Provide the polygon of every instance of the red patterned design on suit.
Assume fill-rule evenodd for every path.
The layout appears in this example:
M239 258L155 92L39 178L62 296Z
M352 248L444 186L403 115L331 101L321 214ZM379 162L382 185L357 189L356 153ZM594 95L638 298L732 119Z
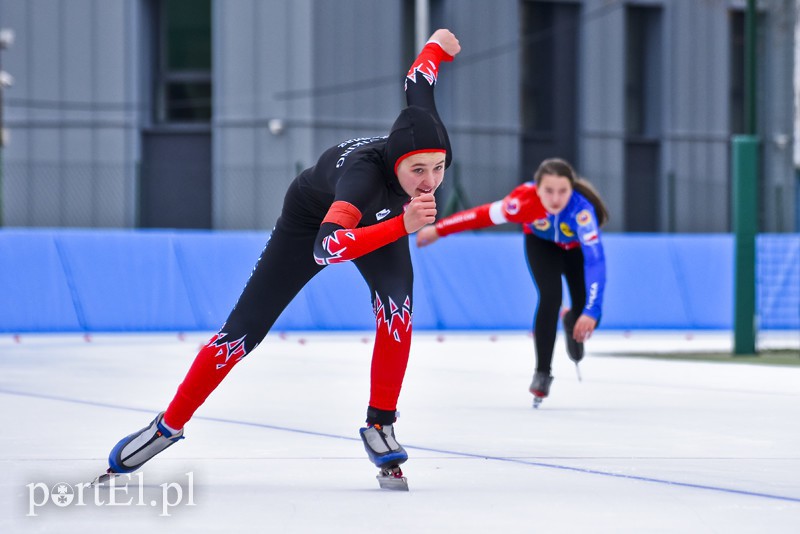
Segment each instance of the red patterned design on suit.
M352 230L337 230L323 239L322 244L324 249L328 255L327 257L319 257L315 256L316 263L320 265L325 265L347 261L349 258L341 256L347 251L348 243L355 242L356 237Z
M452 61L453 57L446 53L437 42L428 42L420 53L408 71L406 78L412 82L417 83L417 74L419 74L427 81L429 85L435 85L438 77L439 64L443 61Z
M353 229L338 229L323 238L322 246L325 256L315 255L314 259L318 265L325 265L340 263L351 260L373 251L406 235L405 228L402 215L393 218L374 225Z
M397 342L400 342L401 330L406 332L411 329L411 316L412 316L410 299L407 295L402 306L398 307L391 297L388 297L388 317L386 307L376 292L374 311L376 317L377 329L386 328L387 333Z
M214 356L216 359L216 369L218 370L226 366L233 357L233 364L237 363L246 356L245 343L245 335L237 340L228 342L224 341L228 334L221 332L213 336L206 347L214 347L218 349Z

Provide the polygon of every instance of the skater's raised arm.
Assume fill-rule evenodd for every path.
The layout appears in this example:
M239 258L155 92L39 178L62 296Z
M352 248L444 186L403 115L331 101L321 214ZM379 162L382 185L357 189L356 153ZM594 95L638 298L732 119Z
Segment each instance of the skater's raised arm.
M451 62L460 51L460 44L453 33L445 29L439 29L432 35L410 67L405 80L405 89L407 105L414 105L422 107L436 113L436 109L434 97L434 88L438 78L440 62Z

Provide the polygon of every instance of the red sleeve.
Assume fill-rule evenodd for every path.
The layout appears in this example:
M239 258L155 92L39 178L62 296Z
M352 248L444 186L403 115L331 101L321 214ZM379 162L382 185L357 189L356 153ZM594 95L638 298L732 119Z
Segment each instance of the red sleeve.
M491 219L489 213L492 204L486 204L459 212L436 222L435 227L439 236L444 236L468 230L474 230L494 225Z
M322 222L322 224L329 222L336 224L344 228L356 228L362 217L360 210L351 203L344 201L334 201Z
M430 85L434 85L438 77L439 63L453 61L453 57L446 53L438 43L434 41L429 41L424 47L411 66L406 77L416 82L416 74L419 73L425 78Z
M530 182L517 187L502 200L483 205L456 213L437 222L435 226L439 236L444 236L459 232L478 229L509 222L514 223L527 223L548 216L536 191L536 187Z
M505 218L506 222L519 223L529 223L547 216L547 212L542 204L537 192L536 186L531 182L527 182L517 187L502 200L501 213L500 217ZM493 216L493 220L499 218Z
M314 250L314 257L317 264L324 265L349 261L369 253L407 235L402 214L378 224L360 228L334 228L335 223L331 222L323 223L320 229Z

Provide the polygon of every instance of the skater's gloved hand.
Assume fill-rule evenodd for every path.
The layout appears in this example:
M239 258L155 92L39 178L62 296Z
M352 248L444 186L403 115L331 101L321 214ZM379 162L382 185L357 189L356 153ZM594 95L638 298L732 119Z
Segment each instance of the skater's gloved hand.
M588 315L582 314L576 321L573 331L573 338L578 342L584 342L590 338L597 324L596 320Z

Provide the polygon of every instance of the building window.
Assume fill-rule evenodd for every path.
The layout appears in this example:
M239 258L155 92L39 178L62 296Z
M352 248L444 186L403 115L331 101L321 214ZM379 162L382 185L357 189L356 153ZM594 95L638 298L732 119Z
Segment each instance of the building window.
M662 48L661 25L661 12L659 8L629 6L626 10L626 53L625 76L625 123L627 136L653 137L659 135L661 127L660 123L661 75L661 52Z
M523 124L526 131L545 133L553 131L553 85L550 74L554 72L555 39L554 22L555 12L560 6L547 2L529 2L523 2L523 12L521 33L523 38L522 57L523 66L522 73L522 90L523 98L521 103Z
M212 114L211 37L211 0L159 0L157 8L158 28L158 70L156 74L157 112L156 123L198 123L209 122Z
M625 100L625 145L624 168L625 183L624 224L626 231L654 232L660 229L661 204L659 198L661 179L661 132L662 47L661 8L628 6L626 10Z
M730 97L730 133L735 134L743 134L745 129L744 119L745 87L745 14L741 11L732 11L730 15L730 87L729 91Z
M520 83L522 142L521 166L527 172L532 172L544 158L561 157L578 166L576 145L577 141L579 68L579 30L581 22L581 4L540 1L522 0L520 21L521 47Z

